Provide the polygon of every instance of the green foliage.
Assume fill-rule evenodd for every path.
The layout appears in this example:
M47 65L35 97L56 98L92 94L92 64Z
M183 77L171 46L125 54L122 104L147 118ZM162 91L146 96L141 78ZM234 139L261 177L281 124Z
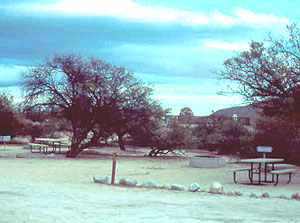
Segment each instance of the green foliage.
M300 47L300 30L296 24L291 24L287 29L289 36L286 40L280 37L270 36L266 43L252 42L249 51L242 52L224 62L224 69L218 73L220 79L227 80L237 84L238 88L231 88L233 92L243 96L246 102L265 109L266 115L272 115L284 113L289 116L294 112L300 112Z
M134 77L133 72L125 69L124 67L118 67L99 59L91 57L87 59L77 55L69 55L63 56L55 55L51 60L47 60L46 63L27 70L23 75L24 81L25 104L30 107L46 107L68 120L71 126L72 132L72 145L67 157L75 157L84 149L94 145L103 137L115 133L120 137L127 133L134 122L139 123L141 119L148 120L151 116L147 116L147 110L155 103L151 98L152 88L142 83Z
M199 138L199 142L200 146L207 149L211 151L218 151L219 153L232 154L240 153L244 145L251 141L251 133L243 126L237 122L231 119L220 117L216 117L212 116L209 122L200 124L196 129L194 134Z
M154 148L150 151L149 156L165 155L171 152L175 153L174 152L183 150L194 149L197 147L197 139L193 134L194 128L189 125L182 125L177 122L172 122L171 124L160 129L157 133L155 138L155 142L153 146Z
M181 124L191 124L194 120L193 121L194 116L192 111L191 108L187 107L185 107L181 109L178 119L178 122Z
M224 69L218 73L220 79L229 81L237 84L238 88L232 88L231 91L244 97L245 101L253 105L263 109L265 117L257 122L256 127L257 131L252 148L261 144L273 146L275 148L274 155L286 157L286 161L300 162L299 138L300 104L300 27L296 24L287 26L288 37L284 38L270 35L266 43L252 42L249 51L242 52L224 62Z
M5 93L1 93L0 96L0 135L4 135L15 136L18 130L19 130L20 124L18 120L16 112L13 106L13 97L12 97Z
M137 117L136 121L128 123L128 131L131 140L130 143L137 146L149 147L153 147L157 145L157 137L159 137L159 135L163 134L163 130L165 130L165 125L164 127L163 119L168 112L169 111L164 109L159 105L155 103L154 103L145 110L140 113L139 117Z
M271 156L285 158L285 162L300 164L300 132L300 123L288 117L284 116L277 116L271 117L265 116L260 118L260 119L256 121L256 128L255 141L254 139L255 145L252 146L264 145L273 146L274 150Z

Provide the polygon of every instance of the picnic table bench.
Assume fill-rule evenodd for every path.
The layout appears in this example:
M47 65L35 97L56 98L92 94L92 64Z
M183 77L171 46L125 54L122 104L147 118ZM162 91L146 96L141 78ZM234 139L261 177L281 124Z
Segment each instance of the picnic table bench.
M291 177L292 173L296 172L298 170L296 169L283 169L279 170L276 170L270 171L271 174L276 176L276 180L274 184L275 187L278 183L279 175L289 175L289 180L286 182L289 183L291 182Z
M48 151L48 145L42 144L32 143L28 143L28 146L30 146L30 149L32 153L41 153L39 152L47 153Z
M239 168L237 169L233 169L233 178L235 183L237 183L236 178L236 174L237 172L248 171L248 176L251 181L250 176L251 178L251 171L250 173L251 169L252 168Z

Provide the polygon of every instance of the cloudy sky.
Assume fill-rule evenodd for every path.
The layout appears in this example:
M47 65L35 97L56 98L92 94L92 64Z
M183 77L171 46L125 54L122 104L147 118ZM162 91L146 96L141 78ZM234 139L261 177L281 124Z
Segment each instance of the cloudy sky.
M223 61L234 56L238 51L247 50L250 40L263 41L267 36L271 32L277 35L284 35L285 26L294 22L298 22L300 17L299 11L300 1L296 0L266 0L262 1L254 0L213 0L207 1L191 0L44 0L0 0L0 90L6 89L20 99L19 88L20 72L28 67L43 62L45 58L51 56L55 53L79 53L85 56L96 56L115 64L124 66L135 71L136 75L145 82L155 84L154 97L160 100L163 106L172 108L172 114L178 114L181 108L187 106L191 107L195 115L207 115L216 110L241 104L241 99L237 96L220 96L216 92L224 90L225 84L217 82L214 71L221 69Z

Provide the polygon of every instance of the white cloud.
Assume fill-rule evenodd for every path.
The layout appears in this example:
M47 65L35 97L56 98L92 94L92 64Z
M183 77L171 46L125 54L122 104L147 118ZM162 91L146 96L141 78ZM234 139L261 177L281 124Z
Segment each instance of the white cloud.
M259 26L264 26L264 27L268 26L272 24L276 24L280 23L287 24L289 23L288 19L283 17L277 17L276 15L272 14L266 14L260 13L262 14L256 14L249 10L245 9L238 9L236 13L238 18L239 18L240 23L251 24L253 24Z
M223 26L244 25L248 25L262 27L267 27L273 24L286 24L289 22L287 18L283 17L278 17L273 14L258 14L246 9L236 9L231 16L217 11L211 12L195 12L159 6L144 6L131 0L109 0L111 1L103 0L60 0L62 1L52 4L37 4L24 7L32 9L68 13L81 14L102 15L128 19L135 19L141 22L176 22L188 25L212 25Z
M203 47L212 48L226 50L235 50L233 51L249 50L249 42L245 40L243 40L235 42L228 42L216 40L205 40L203 44L205 46Z
M163 103L161 104L166 107L173 108L171 113L175 115L179 114L181 108L186 107L190 107L195 115L210 115L212 111L216 111L222 109L230 107L238 106L242 104L242 99L238 96L231 96L209 95L200 95L196 93L194 94L177 94L169 93L165 92L164 94L155 94L154 97Z
M0 93L3 92L7 93L12 96L13 96L13 99L15 103L20 103L24 101L22 97L22 90L20 86L9 86L5 87L0 87Z
M194 79L193 83L189 82L189 80L185 81L171 81L170 80L171 84L158 84L154 86L154 92L153 97L161 102L163 106L168 107L173 109L171 113L175 115L179 114L181 108L186 107L190 107L195 115L209 115L213 110L216 111L220 109L241 105L242 101L241 97L237 96L230 96L218 95L216 91L228 88L219 83L215 80L211 79Z
M8 66L0 64L0 86L2 85L13 84L17 84L20 80L21 72L23 72L26 68L27 67L14 65L12 66Z

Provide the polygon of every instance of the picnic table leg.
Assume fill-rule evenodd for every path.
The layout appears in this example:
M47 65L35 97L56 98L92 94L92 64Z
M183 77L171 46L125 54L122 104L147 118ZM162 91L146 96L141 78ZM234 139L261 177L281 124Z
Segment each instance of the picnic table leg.
M251 174L249 175L250 177L249 178L252 185L253 183L253 170L254 166L253 168L253 163L251 163Z
M272 163L272 170L271 170L272 172L275 168L275 165L276 164ZM274 182L274 175L272 173L272 182Z
M268 169L267 163L265 163L265 167L263 168L265 168L264 172L265 176L265 182L267 182L267 170L268 172L267 167Z
M259 163L258 166L258 175L259 179L258 180L258 184L261 184L261 163Z
M233 172L233 175L234 183L237 183L236 178L236 172Z
M251 173L252 175L252 171L251 168L248 172L248 177L250 181L251 182L252 182L252 178Z
M292 173L289 173L289 180L286 182L289 183L291 182L291 177Z
M56 146L54 142L52 144L53 153L57 152L56 151Z
M58 147L59 145L59 154L61 154L61 143L60 141Z
M278 183L278 180L279 176L280 175L276 174L276 181L274 185L275 187Z
M48 150L47 152L47 147L43 147L43 150L44 154L47 154Z

